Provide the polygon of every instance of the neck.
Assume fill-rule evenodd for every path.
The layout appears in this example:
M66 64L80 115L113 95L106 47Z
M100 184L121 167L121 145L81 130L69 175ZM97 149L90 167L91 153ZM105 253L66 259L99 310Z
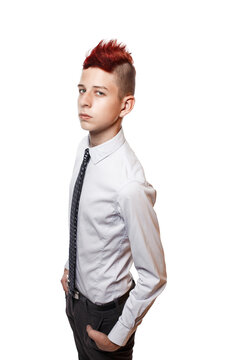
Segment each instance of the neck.
M89 131L89 135L90 147L98 146L99 145L109 140L115 136L119 131L121 128L121 124L117 125L119 126L114 125L116 126L111 127L106 130L97 132L91 131Z

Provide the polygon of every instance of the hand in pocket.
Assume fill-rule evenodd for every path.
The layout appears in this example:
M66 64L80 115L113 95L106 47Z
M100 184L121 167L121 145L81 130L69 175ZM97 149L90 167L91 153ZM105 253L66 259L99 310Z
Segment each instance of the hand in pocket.
M87 325L86 330L88 334L88 335L95 343L97 347L101 350L111 352L118 350L120 347L120 346L110 341L110 340L106 334L97 330L94 330L91 325Z

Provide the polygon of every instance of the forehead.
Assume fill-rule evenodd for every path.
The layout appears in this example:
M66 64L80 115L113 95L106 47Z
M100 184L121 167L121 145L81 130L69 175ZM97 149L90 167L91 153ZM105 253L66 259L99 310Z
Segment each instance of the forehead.
M104 86L108 88L110 90L117 90L116 76L114 73L110 73L96 67L90 67L90 68L82 70L81 79L80 78L80 83L86 86L92 87L93 86Z

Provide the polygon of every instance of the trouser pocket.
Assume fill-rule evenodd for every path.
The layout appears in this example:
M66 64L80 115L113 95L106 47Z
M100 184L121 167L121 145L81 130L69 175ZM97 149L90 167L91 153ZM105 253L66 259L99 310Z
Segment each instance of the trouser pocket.
M97 313L94 312L89 314L89 319L88 324L92 326L93 330L101 331L101 327L103 320L103 315L101 312ZM89 337L87 333L87 344L91 347L100 351L101 351L97 346L94 340Z

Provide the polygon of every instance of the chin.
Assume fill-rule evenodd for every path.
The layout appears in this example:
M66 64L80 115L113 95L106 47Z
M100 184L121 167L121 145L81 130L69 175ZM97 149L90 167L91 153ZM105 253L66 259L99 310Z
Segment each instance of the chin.
M90 130L91 128L90 124L85 121L81 121L80 124L82 128L82 129L86 130Z

